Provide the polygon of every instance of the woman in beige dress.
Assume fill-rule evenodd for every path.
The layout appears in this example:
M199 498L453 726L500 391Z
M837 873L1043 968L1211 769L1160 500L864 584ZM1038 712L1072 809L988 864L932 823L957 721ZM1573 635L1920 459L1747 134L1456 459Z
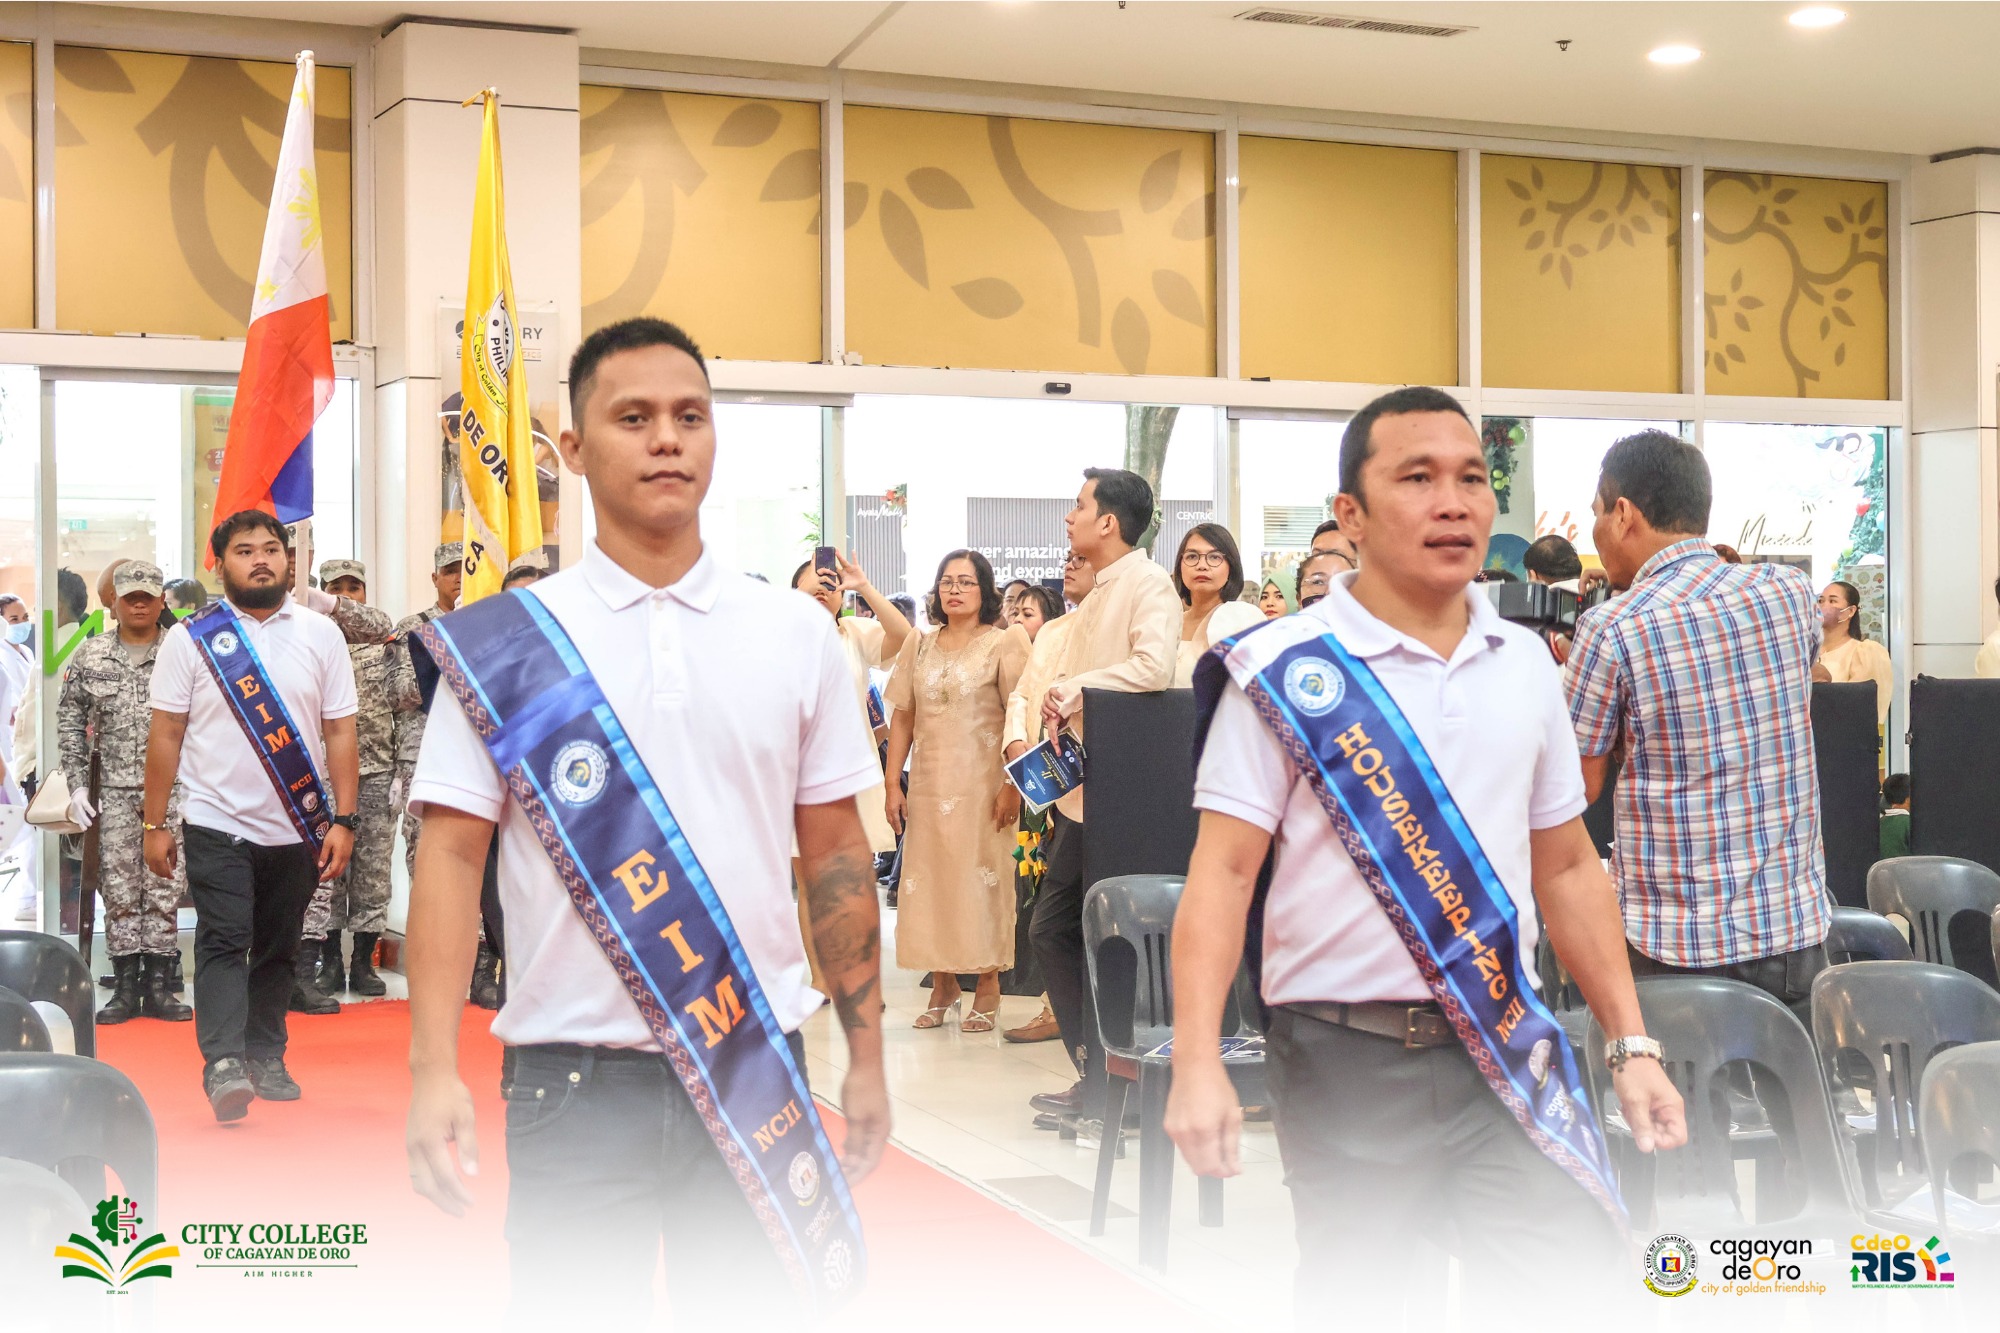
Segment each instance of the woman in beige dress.
M1213 644L1264 620L1259 608L1239 600L1246 581L1237 545L1226 527L1215 523L1200 523L1191 528L1181 542L1173 570L1173 580L1185 608L1173 684L1176 689L1192 687L1195 665Z
M1837 580L1827 585L1818 599L1823 627L1822 651L1818 662L1825 670L1825 678L1834 682L1873 681L1877 688L1878 726L1886 725L1894 688L1894 673L1890 656L1881 643L1865 637L1860 619L1860 594L1853 584Z
M999 972L1013 966L1015 933L1014 834L1020 806L1018 793L1003 775L1001 742L1006 706L1031 649L1025 629L999 627L1001 599L985 556L961 549L943 559L926 609L937 628L905 640L887 691L892 714L887 770L897 773L910 758L908 796L892 783L884 796L887 821L905 839L895 946L899 966L933 973L929 1005L913 1026L922 1029L938 1028L961 1005L960 973L979 976L972 1010L960 1024L964 1033L990 1032L999 1003Z

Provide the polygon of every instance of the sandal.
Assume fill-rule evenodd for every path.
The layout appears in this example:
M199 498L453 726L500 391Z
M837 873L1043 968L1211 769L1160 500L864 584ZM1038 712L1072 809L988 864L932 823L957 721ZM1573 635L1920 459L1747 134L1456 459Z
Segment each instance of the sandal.
M912 1024L914 1029L929 1030L944 1026L944 1015L954 1015L960 1010L962 998L955 999L948 1005L927 1008Z
M994 1031L997 1012L997 1005L993 1011L982 1011L975 1008L961 1022L960 1032L977 1034Z

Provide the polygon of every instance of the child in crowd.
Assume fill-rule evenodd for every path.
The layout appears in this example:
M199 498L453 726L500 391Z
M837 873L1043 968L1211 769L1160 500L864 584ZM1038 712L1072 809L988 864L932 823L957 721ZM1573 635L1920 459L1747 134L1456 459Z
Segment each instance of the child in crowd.
M1911 779L1907 773L1895 773L1888 776L1882 786L1883 811L1879 823L1879 859L1910 855L1910 807Z

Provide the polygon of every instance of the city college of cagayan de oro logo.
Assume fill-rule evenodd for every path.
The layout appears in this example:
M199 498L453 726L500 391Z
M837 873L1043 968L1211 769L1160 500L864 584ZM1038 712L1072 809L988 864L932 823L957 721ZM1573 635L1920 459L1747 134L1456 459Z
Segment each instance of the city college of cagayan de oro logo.
M79 1233L72 1233L66 1242L55 1246L54 1257L63 1262L62 1277L95 1280L107 1286L107 1294L123 1294L128 1285L143 1278L171 1278L174 1269L168 1261L179 1257L179 1250L160 1233L139 1240L142 1221L135 1200L113 1196L98 1204L93 1219L96 1241Z
M1914 1245L1910 1236L1857 1233L1851 1239L1850 1281L1855 1290L1910 1289L1955 1289L1955 1275L1951 1266L1951 1255L1942 1248L1940 1238L1933 1236L1920 1246Z
M1645 1250L1644 1282L1648 1289L1663 1297L1679 1297L1695 1290L1698 1270L1698 1249L1688 1237L1668 1232L1656 1237Z

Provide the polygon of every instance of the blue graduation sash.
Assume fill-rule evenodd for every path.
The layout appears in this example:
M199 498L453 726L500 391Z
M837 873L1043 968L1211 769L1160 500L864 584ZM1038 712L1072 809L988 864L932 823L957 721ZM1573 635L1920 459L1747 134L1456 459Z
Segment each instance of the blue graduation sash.
M1628 1223L1600 1130L1565 1033L1524 977L1516 906L1406 717L1375 674L1308 613L1254 627L1219 644L1197 664L1197 754L1224 687L1234 678L1310 788L1482 1076L1539 1149L1600 1202L1623 1232Z
M851 1195L810 1093L719 897L660 791L570 637L536 597L521 590L480 600L414 631L484 743L553 863L575 909L611 964L663 1050L793 1282L822 1309L857 1289L865 1273L865 1248Z
M251 642L250 637L228 602L220 599L184 621L200 655L279 796L281 806L305 842L317 853L331 827L332 795Z

